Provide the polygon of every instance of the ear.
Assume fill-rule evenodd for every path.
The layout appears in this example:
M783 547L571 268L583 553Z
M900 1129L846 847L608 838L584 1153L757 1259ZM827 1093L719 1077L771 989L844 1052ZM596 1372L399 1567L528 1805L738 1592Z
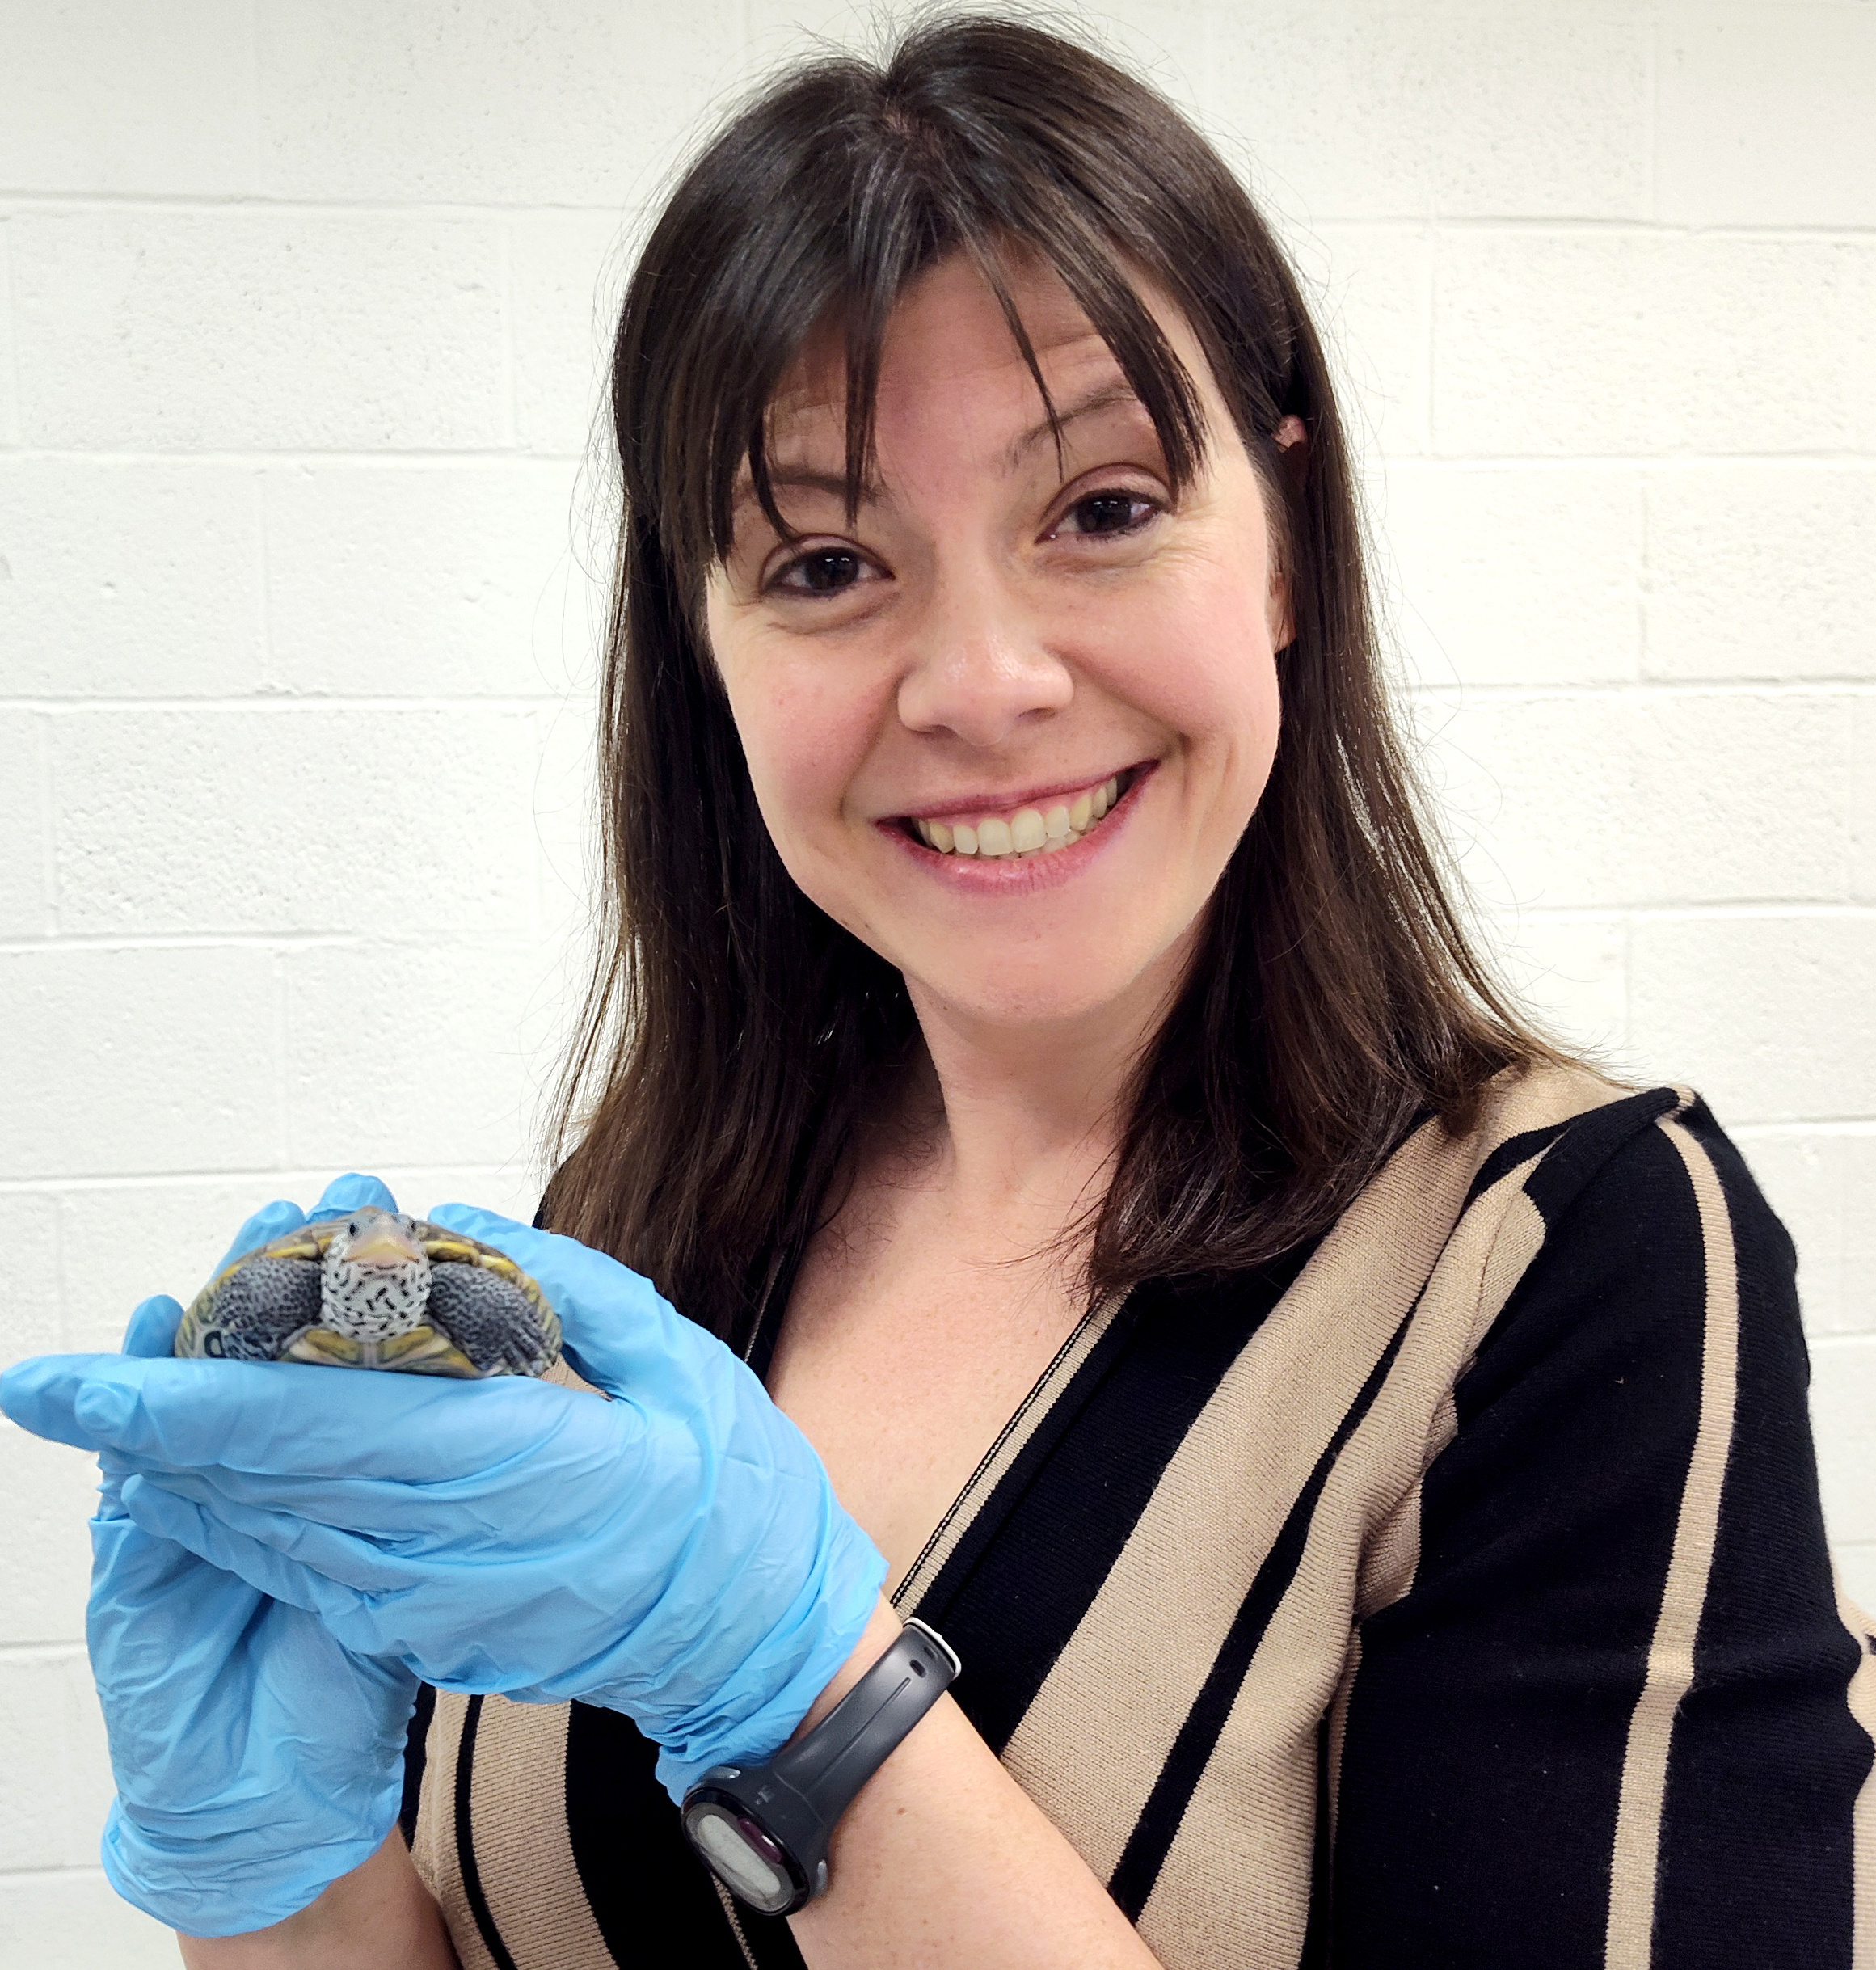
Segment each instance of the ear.
M1279 539L1271 556L1267 607L1273 649L1281 652L1294 640L1295 631L1288 572ZM1281 420L1272 435L1287 491L1292 497L1300 491L1307 468L1308 442L1306 428L1300 417L1288 414Z

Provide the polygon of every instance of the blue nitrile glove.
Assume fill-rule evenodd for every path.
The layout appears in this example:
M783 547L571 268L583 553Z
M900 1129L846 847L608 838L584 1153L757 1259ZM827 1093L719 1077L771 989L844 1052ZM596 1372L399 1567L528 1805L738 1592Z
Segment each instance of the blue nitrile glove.
M711 1763L764 1759L781 1746L859 1640L885 1572L883 1558L836 1500L816 1454L741 1360L621 1264L575 1242L466 1207L443 1206L432 1220L499 1247L537 1280L561 1316L571 1364L614 1399L519 1377L471 1382L268 1365L66 1357L40 1365L27 1407L43 1432L117 1451L136 1471L124 1500L138 1523L318 1616L344 1645L366 1655L396 1655L436 1686L546 1702L575 1698L625 1711L662 1746L658 1775L675 1799Z
M120 1502L128 1465L106 1450L98 1512L91 1525L94 1561L86 1631L117 1788L102 1840L102 1864L116 1892L155 1918L190 1935L220 1937L283 1921L375 1852L396 1820L401 1794L403 1744L416 1681L400 1664L349 1655L314 1618L135 1523ZM182 1310L175 1300L158 1296L133 1312L123 1348L137 1368L167 1364ZM230 1248L228 1259L307 1221L294 1204L272 1204L248 1221ZM341 1215L367 1201L394 1208L382 1183L351 1177L331 1186L314 1215ZM23 1363L0 1379L0 1406L28 1428L36 1427L36 1401L15 1399L40 1381L43 1363Z

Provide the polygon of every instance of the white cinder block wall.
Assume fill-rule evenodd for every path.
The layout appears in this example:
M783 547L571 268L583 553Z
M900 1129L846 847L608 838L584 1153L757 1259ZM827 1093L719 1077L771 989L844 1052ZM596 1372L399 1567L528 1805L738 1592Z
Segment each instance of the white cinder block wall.
M616 250L701 112L816 30L852 33L854 15L798 15L781 2L198 0L165 6L0 1L0 1354L113 1344L135 1298L194 1289L247 1209L352 1165L382 1168L418 1207L452 1193L525 1206L538 1179L534 1130L580 920L581 780L592 667L586 450ZM1247 162L1296 250L1347 368L1398 641L1457 845L1520 975L1567 1031L1635 1069L1695 1082L1739 1138L1800 1242L1828 1508L1852 1584L1876 1601L1876 4L1167 1L1147 34L1093 16ZM94 1863L108 1778L81 1644L89 1469L6 1425L0 1445L0 1967L81 1970L173 1961L168 1939L110 1896Z

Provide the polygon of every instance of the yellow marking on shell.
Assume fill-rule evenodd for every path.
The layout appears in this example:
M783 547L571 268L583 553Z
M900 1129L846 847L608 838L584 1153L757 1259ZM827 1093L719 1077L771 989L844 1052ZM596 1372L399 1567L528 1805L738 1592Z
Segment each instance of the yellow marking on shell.
M402 1372L446 1375L463 1378L483 1378L483 1372L438 1330L425 1323L403 1335L378 1344L379 1365L394 1367Z
M359 1341L326 1328L314 1327L302 1331L285 1349L281 1358L317 1365L348 1368L362 1368L368 1365L363 1345Z

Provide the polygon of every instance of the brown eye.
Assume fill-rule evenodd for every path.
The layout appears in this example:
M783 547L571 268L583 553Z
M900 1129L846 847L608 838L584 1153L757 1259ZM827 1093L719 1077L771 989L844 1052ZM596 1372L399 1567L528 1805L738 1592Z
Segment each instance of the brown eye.
M1157 509L1154 502L1139 495L1120 491L1101 491L1083 498L1069 508L1068 519L1073 522L1072 531L1085 536L1111 538L1137 530Z
M814 551L789 564L778 578L778 586L818 594L835 593L851 587L861 579L865 566L861 556L850 549L833 548Z

